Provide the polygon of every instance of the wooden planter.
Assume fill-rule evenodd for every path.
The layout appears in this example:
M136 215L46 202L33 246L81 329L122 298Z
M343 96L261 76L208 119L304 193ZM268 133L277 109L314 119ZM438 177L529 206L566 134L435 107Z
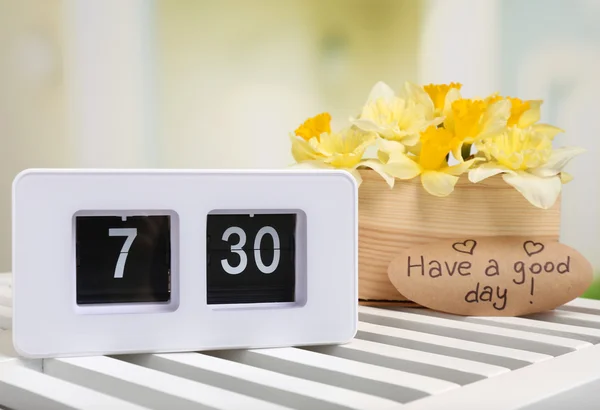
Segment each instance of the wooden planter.
M558 241L560 229L560 198L551 209L543 210L533 206L499 176L493 177L476 184L471 183L464 174L459 180L453 193L445 198L434 197L423 189L419 177L409 181L397 180L392 190L379 175L371 170L360 170L363 182L359 189L359 299L361 304L379 305L384 304L405 305L413 304L399 293L388 279L387 272L388 263L401 251L413 245L431 242L439 239L472 236L498 236L502 235L521 236L526 235Z

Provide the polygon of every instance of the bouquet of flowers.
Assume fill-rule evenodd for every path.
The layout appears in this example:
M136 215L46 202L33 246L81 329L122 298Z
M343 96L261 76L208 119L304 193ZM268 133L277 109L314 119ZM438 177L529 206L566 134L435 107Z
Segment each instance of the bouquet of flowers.
M398 94L383 82L378 82L372 89L358 116L349 119L349 125L338 131L332 131L330 114L322 113L308 119L290 135L292 154L296 162L294 166L305 167L346 169L361 183L360 168L369 168L375 171L392 187L397 179L404 180L419 177L423 187L428 193L440 197L450 195L461 175L466 174L470 182L476 183L498 174L535 206L544 209L552 207L561 192L562 185L573 178L562 169L572 158L584 151L577 147L553 148L553 139L564 130L548 124L540 123L542 100L525 100L493 94L483 99L463 98L460 92L462 85L458 83L419 85L406 82ZM375 154L369 157L366 153L371 146Z

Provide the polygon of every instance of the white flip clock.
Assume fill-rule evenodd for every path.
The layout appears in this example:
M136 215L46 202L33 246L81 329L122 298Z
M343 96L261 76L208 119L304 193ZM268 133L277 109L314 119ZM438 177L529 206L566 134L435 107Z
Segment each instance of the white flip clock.
M124 170L34 169L21 172L13 181L13 249L14 347L22 356L40 358L114 354L292 346L345 343L355 337L357 322L357 186L350 173L334 170L276 170L254 171L210 170Z

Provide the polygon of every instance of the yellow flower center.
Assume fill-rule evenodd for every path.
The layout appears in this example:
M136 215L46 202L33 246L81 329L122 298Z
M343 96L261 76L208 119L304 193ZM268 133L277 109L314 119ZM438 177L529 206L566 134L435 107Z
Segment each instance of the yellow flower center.
M510 116L507 122L507 126L511 127L518 124L521 116L531 108L531 105L529 101L524 101L518 98L512 97L506 97L511 103L511 111ZM505 98L499 96L494 96L488 100L489 105Z
M308 141L315 136L319 140L321 133L331 133L331 127L330 125L331 121L331 115L328 113L322 113L308 119L301 125L295 130L295 135L299 136L303 138Z
M430 84L423 87L430 97L433 102L434 106L436 110L443 110L445 103L446 96L449 90L453 88L460 90L463 84L453 82L449 84Z
M481 131L481 119L487 108L486 102L482 100L460 99L453 102L452 107L452 121L454 128L454 132L456 139L462 142L473 142L473 140Z
M426 170L438 170L448 165L447 164L446 157L450 151L454 135L449 131L443 128L438 128L434 126L431 126L422 133L420 138L421 144L421 149L419 159L419 163L422 168Z
M504 133L487 139L481 144L480 150L500 164L512 170L524 170L539 167L547 162L552 152L552 145L551 140L542 134L534 131L530 128L526 129L521 129L517 127L512 127Z

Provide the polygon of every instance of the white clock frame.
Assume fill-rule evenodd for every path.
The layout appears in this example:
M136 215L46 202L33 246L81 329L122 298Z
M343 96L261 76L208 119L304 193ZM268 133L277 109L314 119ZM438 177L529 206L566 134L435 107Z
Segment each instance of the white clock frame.
M13 342L16 350L24 357L67 357L72 356L294 346L345 343L354 337L357 325L358 275L358 216L357 185L350 173L339 170L187 170L31 169L19 173L13 183L13 289L14 307ZM171 231L172 251L171 300L167 303L80 305L76 304L74 217L77 213L123 215L123 211L133 214L169 213L174 221ZM206 299L206 217L210 212L298 212L299 222L296 263L296 302L228 305L207 305Z

